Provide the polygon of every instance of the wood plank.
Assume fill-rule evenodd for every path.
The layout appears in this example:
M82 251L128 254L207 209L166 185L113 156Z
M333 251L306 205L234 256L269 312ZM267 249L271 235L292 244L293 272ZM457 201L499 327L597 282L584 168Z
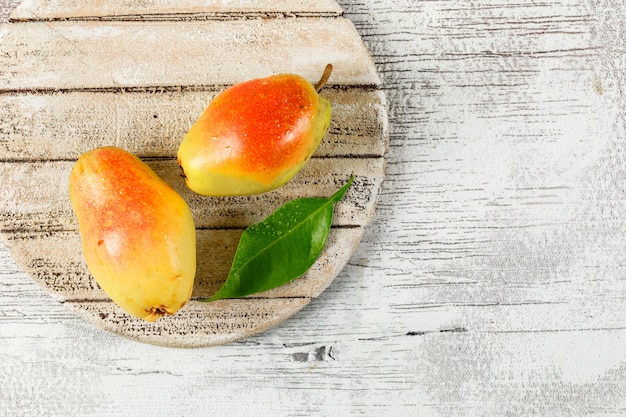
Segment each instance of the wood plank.
M351 22L342 18L323 19L298 18L242 21L168 22L31 22L6 25L0 29L0 90L16 91L46 89L54 90L67 89L179 86L229 85L243 80L287 72L297 73L314 82L318 80L325 65L330 62L335 66L328 85L379 85L380 81L368 52Z
M181 1L145 0L141 1L133 0L127 0L112 2L104 2L97 0L89 0L80 2L69 0L25 0L15 8L10 17L10 21L19 21L96 18L103 19L122 18L128 20L136 16L142 19L153 19L158 17L175 18L183 18L191 16L198 18L223 18L229 15L239 15L243 18L254 16L273 16L290 15L303 16L320 15L325 16L341 14L342 10L334 0L231 0L227 2L214 0L185 0Z
M246 227L262 220L286 201L302 197L328 197L349 179L351 174L355 175L355 181L344 197L337 205L333 225L365 225L371 218L382 183L385 163L383 158L358 158L350 159L320 158L312 159L290 182L274 191L254 196L216 198L201 196L188 189L180 175L180 170L175 160L171 158L166 160L150 160L146 161L162 179L172 186L189 204L198 228ZM69 174L74 164L73 160L30 163L0 163L0 177L3 181L4 197L0 202L0 231L6 233L18 231L44 231L77 230L77 224L69 201L68 186Z
M57 159L76 159L84 152L100 146L116 145L142 157L168 157L176 154L180 142L190 127L218 92L209 90L173 91L152 90L129 92L63 92L20 94L0 94L0 158L5 161ZM387 148L386 115L384 97L381 92L356 89L339 89L327 88L321 92L331 103L333 112L330 129L315 154L319 156L383 155Z
M65 231L52 234L44 233L16 233L5 237L13 255L17 259L24 270L60 301L79 300L104 301L109 299L89 273L83 259L80 236L78 231ZM309 271L302 277L276 289L253 295L255 298L316 297L327 287L346 264L363 235L363 227L352 228L332 228L326 244L319 258ZM244 230L197 230L197 269L192 299L207 298L214 294L226 279L241 235Z
M277 298L273 299L250 299L222 300L211 303L191 301L175 315L162 318L155 322L147 324L143 320L131 317L110 301L95 302L91 301L70 301L63 303L75 311L77 315L97 326L116 334L138 341L155 345L184 348L213 346L229 343L263 331L283 321L300 310L310 302L310 298Z

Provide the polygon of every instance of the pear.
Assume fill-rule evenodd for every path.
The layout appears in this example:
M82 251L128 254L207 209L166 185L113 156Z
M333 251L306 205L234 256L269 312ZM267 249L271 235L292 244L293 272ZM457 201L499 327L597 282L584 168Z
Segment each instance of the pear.
M191 296L196 269L196 232L191 212L186 202L149 167L133 154L115 147L102 147L82 154L71 171L69 182L70 200L79 224L83 253L88 269L99 285L114 302L131 315L149 321L154 321L166 314L172 315L185 305Z
M314 86L301 76L293 74L282 74L250 80L233 85L215 97L187 133L178 149L177 159L189 188L199 194L217 196L260 194L280 187L292 178L307 162L318 147L329 126L331 117L331 106L328 100L318 95L333 70L328 64L320 81Z

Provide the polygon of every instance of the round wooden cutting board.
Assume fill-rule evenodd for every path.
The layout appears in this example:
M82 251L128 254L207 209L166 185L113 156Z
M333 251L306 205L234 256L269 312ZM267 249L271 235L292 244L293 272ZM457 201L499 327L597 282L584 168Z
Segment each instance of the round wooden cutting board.
M107 330L141 342L176 347L198 347L227 343L258 333L290 317L320 294L348 262L373 214L383 180L388 139L386 108L376 69L360 37L334 1L301 0L173 1L125 1L117 2L53 0L39 2L26 0L12 14L11 21L0 29L0 176L3 185L0 206L0 228L3 239L18 263L61 302L83 318ZM130 317L109 300L90 275L83 261L78 228L68 197L68 175L79 154L105 144L119 146L138 155L187 200L193 212L197 230L197 274L191 302L178 313L151 323ZM251 197L217 198L198 196L185 187L174 157L182 137L214 96L233 83L278 73L297 73L316 83L327 63L333 64L335 70L322 94L330 100L334 112L331 127L313 158L297 176L279 190ZM287 200L302 197L329 197L353 175L356 181L336 208L331 234L321 257L306 275L282 287L252 297L208 303L197 301L214 293L225 280L240 236L246 226L262 220Z

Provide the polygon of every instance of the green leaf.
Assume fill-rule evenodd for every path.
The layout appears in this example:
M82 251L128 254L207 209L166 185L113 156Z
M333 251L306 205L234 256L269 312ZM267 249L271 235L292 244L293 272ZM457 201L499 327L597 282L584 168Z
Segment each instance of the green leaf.
M249 226L242 235L226 282L212 297L200 301L214 301L226 298L238 298L276 288L305 274L318 258L326 242L332 222L334 204L342 198L354 180L352 176L349 181L330 198L303 198L290 201L279 208L262 222Z

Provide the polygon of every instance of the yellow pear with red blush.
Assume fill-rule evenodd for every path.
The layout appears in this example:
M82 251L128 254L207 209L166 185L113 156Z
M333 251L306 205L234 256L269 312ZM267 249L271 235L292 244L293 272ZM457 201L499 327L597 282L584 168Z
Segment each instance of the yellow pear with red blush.
M174 314L187 303L191 296L196 269L196 232L191 212L186 202L146 164L133 154L116 147L102 147L82 154L71 171L69 182L70 200L78 221L84 256L88 269L99 285L112 300L130 315L149 321L155 321L161 316Z
M178 149L177 159L189 188L199 194L213 196L250 195L271 191L283 185L302 169L316 150L329 127L331 118L331 106L328 100L318 94L332 73L332 65L327 65L318 84L314 85L300 75L292 74L281 74L250 80L233 85L216 96L186 134Z

